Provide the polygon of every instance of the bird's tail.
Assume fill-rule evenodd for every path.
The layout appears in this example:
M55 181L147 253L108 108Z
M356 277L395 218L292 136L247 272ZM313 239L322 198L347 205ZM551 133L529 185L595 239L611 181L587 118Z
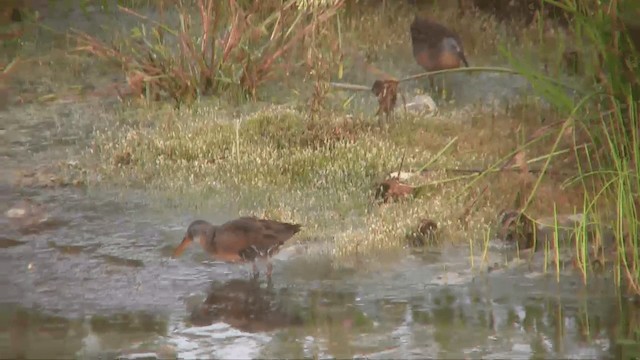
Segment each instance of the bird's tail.
M287 224L289 228L294 234L299 232L300 231L302 226L299 224Z

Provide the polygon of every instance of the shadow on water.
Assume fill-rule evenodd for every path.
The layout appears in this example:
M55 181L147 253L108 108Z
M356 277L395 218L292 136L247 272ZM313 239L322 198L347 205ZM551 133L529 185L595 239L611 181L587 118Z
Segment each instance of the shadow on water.
M279 328L302 325L301 315L294 312L288 312L286 308L281 301L281 297L286 297L286 290L279 293L274 290L272 284L263 287L257 279L233 279L221 284L213 284L205 300L192 311L189 320L190 324L197 326L207 326L219 322L223 322L239 330L251 333L272 331Z

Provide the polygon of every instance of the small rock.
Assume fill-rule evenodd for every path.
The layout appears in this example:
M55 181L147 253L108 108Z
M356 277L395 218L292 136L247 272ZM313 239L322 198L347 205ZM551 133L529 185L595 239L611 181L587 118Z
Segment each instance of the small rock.
M407 111L416 112L425 112L425 111L433 113L437 112L438 108L434 100L428 95L422 94L423 95L418 95L411 100L411 101L406 104Z
M14 208L10 209L6 212L6 216L10 218L20 218L24 217L26 213L26 209L22 208Z
M48 215L44 206L36 203L29 199L25 199L18 202L11 208L5 212L5 215L12 221L22 226L31 226L40 224L48 219Z
M44 205L40 204L28 199L25 199L18 202L8 210L5 213L10 225L20 232L24 234L41 232L41 231L61 226L67 223L67 222L60 219L51 218L47 209Z

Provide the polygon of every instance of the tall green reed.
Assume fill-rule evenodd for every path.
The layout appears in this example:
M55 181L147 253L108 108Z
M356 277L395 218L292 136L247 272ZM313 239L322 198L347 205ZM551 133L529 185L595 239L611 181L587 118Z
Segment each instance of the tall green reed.
M575 41L583 71L583 94L579 95L547 80L543 72L517 58L514 54L506 54L514 67L531 82L537 92L559 111L564 120L558 131L550 153L555 153L561 141L570 142L574 151L570 159L576 166L576 173L565 182L565 186L581 186L585 192L584 221L592 219L613 229L617 256L615 262L616 281L620 284L625 283L629 289L640 294L640 255L638 251L638 221L640 180L638 176L640 141L638 117L639 82L637 40L640 36L640 27L627 20L640 14L640 6L621 1L597 2L586 0L543 0L563 10L570 17L569 29ZM598 239L587 233L591 227L581 226L576 228L576 252L579 256L581 265L588 264L586 247ZM556 157L549 157L544 169L549 166ZM587 269L581 268L585 282Z

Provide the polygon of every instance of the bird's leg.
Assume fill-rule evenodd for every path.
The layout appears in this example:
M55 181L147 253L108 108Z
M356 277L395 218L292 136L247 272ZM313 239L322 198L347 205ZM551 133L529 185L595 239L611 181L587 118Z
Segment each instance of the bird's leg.
M270 261L269 263L268 261L267 266L267 272L266 274L269 279L271 278L272 270L273 270L273 266Z
M440 96L443 100L447 100L450 97L448 93L447 92L446 76L442 76L440 77L439 86L439 90L438 88L439 94L439 98Z
M253 277L256 278L260 277L259 276L259 273L256 262L254 261L252 264L253 273Z

